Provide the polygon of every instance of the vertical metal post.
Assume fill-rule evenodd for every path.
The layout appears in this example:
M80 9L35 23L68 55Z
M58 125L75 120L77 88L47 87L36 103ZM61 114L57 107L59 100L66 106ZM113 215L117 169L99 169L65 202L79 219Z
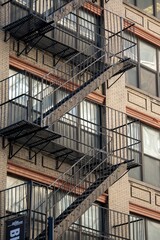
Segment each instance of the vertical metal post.
M54 221L53 217L49 217L48 220L48 240L54 240L54 235L53 231L54 227Z
M30 123L31 122L33 121L33 106L32 91L32 84L33 86L32 82L33 80L31 74L28 74L29 88L28 102L26 103L28 103L27 106L27 112L28 110L27 119Z
M128 215L128 238L131 239L131 226L130 219L130 215Z
M33 11L33 0L30 0L29 5L29 10L31 14Z
M28 226L27 233L26 239L30 239L31 229L31 221L32 205L32 193L33 183L31 180L29 183L28 181L27 188L27 210L28 214L27 219L28 219L28 223L27 228Z
M124 47L123 40L124 42L123 35L123 19L124 18L120 17L120 28L121 34L120 32L121 38L121 42L120 40L121 43L121 47L120 45L122 52L122 58L124 58Z
M45 238L46 240L49 239L47 240L51 239L52 240L52 238L49 238L49 228L48 213L48 189L46 186L45 193L45 200L46 198L45 203ZM48 228L48 232L47 230Z

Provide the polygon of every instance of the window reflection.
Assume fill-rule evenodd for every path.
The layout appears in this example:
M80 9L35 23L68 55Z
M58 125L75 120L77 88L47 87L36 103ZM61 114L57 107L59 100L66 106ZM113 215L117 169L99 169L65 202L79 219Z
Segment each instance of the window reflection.
M134 56L136 56L134 59L136 67L132 69L131 69L125 73L126 77L126 83L139 88L155 96L159 96L160 92L158 87L160 78L159 74L160 68L160 54L159 50L155 46L148 43L139 39L137 39L137 47ZM133 59L133 58L131 54L128 49L128 52L126 52L126 56L127 56Z
M153 14L153 0L137 0L137 7L138 7L143 10L147 13L154 15Z
M130 170L129 175L129 176L139 180L141 180L145 182L154 185L152 186L160 187L160 134L159 130L150 127L146 125L143 125L141 131L142 129L142 145L143 145L141 153L142 159L142 171L141 173L141 168L137 168ZM136 129L137 128L133 129L133 133L135 130L135 134L132 136L136 135ZM137 150L137 154L139 153Z
M144 42L140 41L140 63L152 69L156 70L157 68L156 52L156 49L150 45Z
M128 0L128 2L136 6L140 9L147 13L148 14L153 15L160 19L160 1L158 0Z
M150 71L145 69L141 67L140 70L140 88L145 91L155 96L157 95L156 92L156 74L151 72Z
M137 78L137 68L136 67L131 69L127 71L126 72L126 83L131 85L135 87L138 87Z

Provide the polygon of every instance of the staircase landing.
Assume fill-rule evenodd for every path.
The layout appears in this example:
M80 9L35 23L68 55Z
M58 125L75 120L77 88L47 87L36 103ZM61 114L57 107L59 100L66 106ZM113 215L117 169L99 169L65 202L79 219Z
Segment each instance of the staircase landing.
M81 153L72 149L70 149L53 142L56 139L61 137L61 135L53 131L49 130L47 130L48 126L42 127L33 123L29 122L25 120L20 120L22 121L17 122L2 129L0 129L0 134L3 138L3 147L5 147L9 146L9 159L10 159L16 155L23 147L25 147L29 149L29 159L31 159L36 156L39 152L43 152L45 154L55 158L58 161L63 161L64 159L72 164L74 162L78 159L85 155ZM17 144L20 145L18 150L13 151L13 144ZM5 143L5 139L7 139L9 143L5 144Z

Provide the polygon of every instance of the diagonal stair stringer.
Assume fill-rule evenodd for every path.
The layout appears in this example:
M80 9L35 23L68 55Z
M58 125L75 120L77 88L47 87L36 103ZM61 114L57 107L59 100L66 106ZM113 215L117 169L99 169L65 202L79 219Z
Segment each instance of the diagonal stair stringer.
M69 98L56 109L43 119L43 123L42 125L44 126L49 125L47 126L52 126L54 122L55 122L61 118L64 114L68 112L79 103L84 100L86 96L92 92L101 85L108 80L113 76L117 74L128 64L130 64L130 59L127 59L127 60L120 62L117 63L113 65L105 71L99 76L89 83L84 86L80 86L77 90L76 88L76 93L73 95L71 92L71 97Z
M65 233L72 224L73 223L90 207L92 203L96 201L99 196L101 195L111 186L127 172L127 163L122 163L124 164L119 165L117 169L104 180L95 190L76 207L69 215L67 215L65 219L59 224L55 227L54 232L54 239L57 240L61 237L63 233Z

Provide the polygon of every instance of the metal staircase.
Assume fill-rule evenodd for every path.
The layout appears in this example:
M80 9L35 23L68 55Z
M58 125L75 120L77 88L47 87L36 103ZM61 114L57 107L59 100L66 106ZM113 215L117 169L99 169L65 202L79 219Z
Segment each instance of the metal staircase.
M50 93L50 96L53 96L53 94L62 89L66 92L66 96L53 107L43 114L43 125L47 125L50 126L67 112L68 112L86 97L86 96L112 77L124 71L124 67L127 66L128 69L132 65L129 59L123 59L118 62L114 64L108 65L104 61L105 56L106 58L106 54L105 50L102 55L101 49L96 50L94 46L95 51L94 54L88 57L84 61L83 55L88 51L93 48L93 45L88 48L71 58L70 60L65 63L60 65L63 70L62 73L59 69L58 76L61 79L65 79L54 91ZM99 52L102 56L96 59ZM44 101L49 96L45 96L43 100ZM79 80L79 85L76 84L78 78Z
M23 17L27 16L29 17L30 14L33 18L37 17L37 20L43 19L47 22L55 23L67 15L71 12L81 7L86 1L84 0L54 0L56 1L48 0L28 0L30 1L22 0L3 0L1 4L3 6L7 6L8 8L12 7L11 8L16 11L13 13L16 13L17 9L21 7L22 11L21 15L18 18L20 17L21 21L25 21L28 20ZM16 19L12 19L10 23L14 23ZM87 1L90 2L89 0Z
M120 122L116 119L119 124L111 127L107 123L116 118L116 113L110 115L107 107L105 110L106 114L110 121L107 122L105 127L100 126L101 130L87 129L86 125L79 124L79 129L85 129L86 133L93 132L99 137L103 138L104 142L97 146L76 139L77 135L72 139L65 135L65 131L59 131L58 127L59 121L63 121L67 113L85 99L88 95L105 82L134 66L133 62L127 55L129 49L133 49L135 45L128 31L133 28L133 24L126 21L115 14L103 9L106 16L106 22L112 22L108 28L103 27L99 27L97 33L90 29L87 37L82 34L87 30L87 26L77 25L82 30L78 36L64 28L67 21L72 21L70 16L74 14L80 23L81 19L88 24L92 24L87 20L76 15L73 11L83 5L85 1L75 0L63 1L65 0L57 1L46 0L40 1L9 0L2 3L6 17L4 22L3 29L5 32L5 42L12 37L17 40L18 44L18 55L22 54L25 50L26 54L34 47L47 51L53 54L57 61L53 69L49 73L38 79L41 84L41 90L38 86L35 92L33 87L36 76L23 72L12 76L0 82L0 89L5 92L0 104L1 121L0 130L0 134L3 138L3 147L9 147L9 160L13 157L24 147L29 149L29 159L33 158L40 152L50 155L59 163L59 159L63 164L64 160L72 166L64 173L50 186L45 198L40 201L34 209L25 209L27 217L29 213L30 228L29 237L36 240L49 238L49 233L47 221L48 217L55 217L56 207L56 201L64 201L72 194L77 195L54 220L55 227L54 236L55 240L60 238L69 228L91 205L101 195L113 184L119 179L131 168L139 165L139 161L134 157L138 155L134 150L134 146L140 143L139 139L132 138L132 135L128 136L127 128L132 122L123 121L122 112L117 117L122 117ZM42 227L35 232L36 213L41 215ZM65 139L72 141L77 141L78 147L63 145L60 140ZM55 101L55 95L62 91L64 97ZM26 46L21 51L19 48L20 41ZM19 150L13 151L14 144L20 145ZM76 41L75 45L71 47L70 39ZM62 199L59 195L63 189L65 193ZM27 87L28 79L32 87ZM60 166L56 165L57 170L61 165ZM7 144L4 143L7 138ZM7 215L9 218L12 214ZM25 83L25 87L21 87ZM35 152L34 156L31 152ZM86 146L87 151L84 151Z
M0 201L3 202L5 198L5 207L3 212L0 216L0 220L1 224L0 227L1 231L4 226L10 221L17 218L17 220L24 220L26 229L24 236L26 239L52 239L52 235L50 226L50 222L51 217L47 219L48 214L46 210L47 205L45 203L48 201L45 201L48 197L52 195L53 188L45 185L34 182L27 182L19 185L13 186L7 189L0 191ZM69 238L63 233L62 238L67 239L74 239L74 231L78 233L78 230L80 227L82 236L90 236L90 238L99 238L103 237L105 239L123 239L130 240L145 239L144 237L143 220L134 216L115 211L96 205L90 204L90 210L92 215L94 210L98 213L102 212L107 216L109 221L106 223L106 227L103 231L99 228L95 229L95 219L90 218L90 228L84 224L79 222L79 220L73 224L71 226L68 230L70 234ZM49 223L48 232L46 230L46 236L38 235L44 230L47 225L47 221ZM87 212L80 217L86 217ZM64 206L62 201L58 203ZM38 203L42 207L37 208ZM96 217L101 221L97 215ZM49 238L48 238L47 234L49 234Z

